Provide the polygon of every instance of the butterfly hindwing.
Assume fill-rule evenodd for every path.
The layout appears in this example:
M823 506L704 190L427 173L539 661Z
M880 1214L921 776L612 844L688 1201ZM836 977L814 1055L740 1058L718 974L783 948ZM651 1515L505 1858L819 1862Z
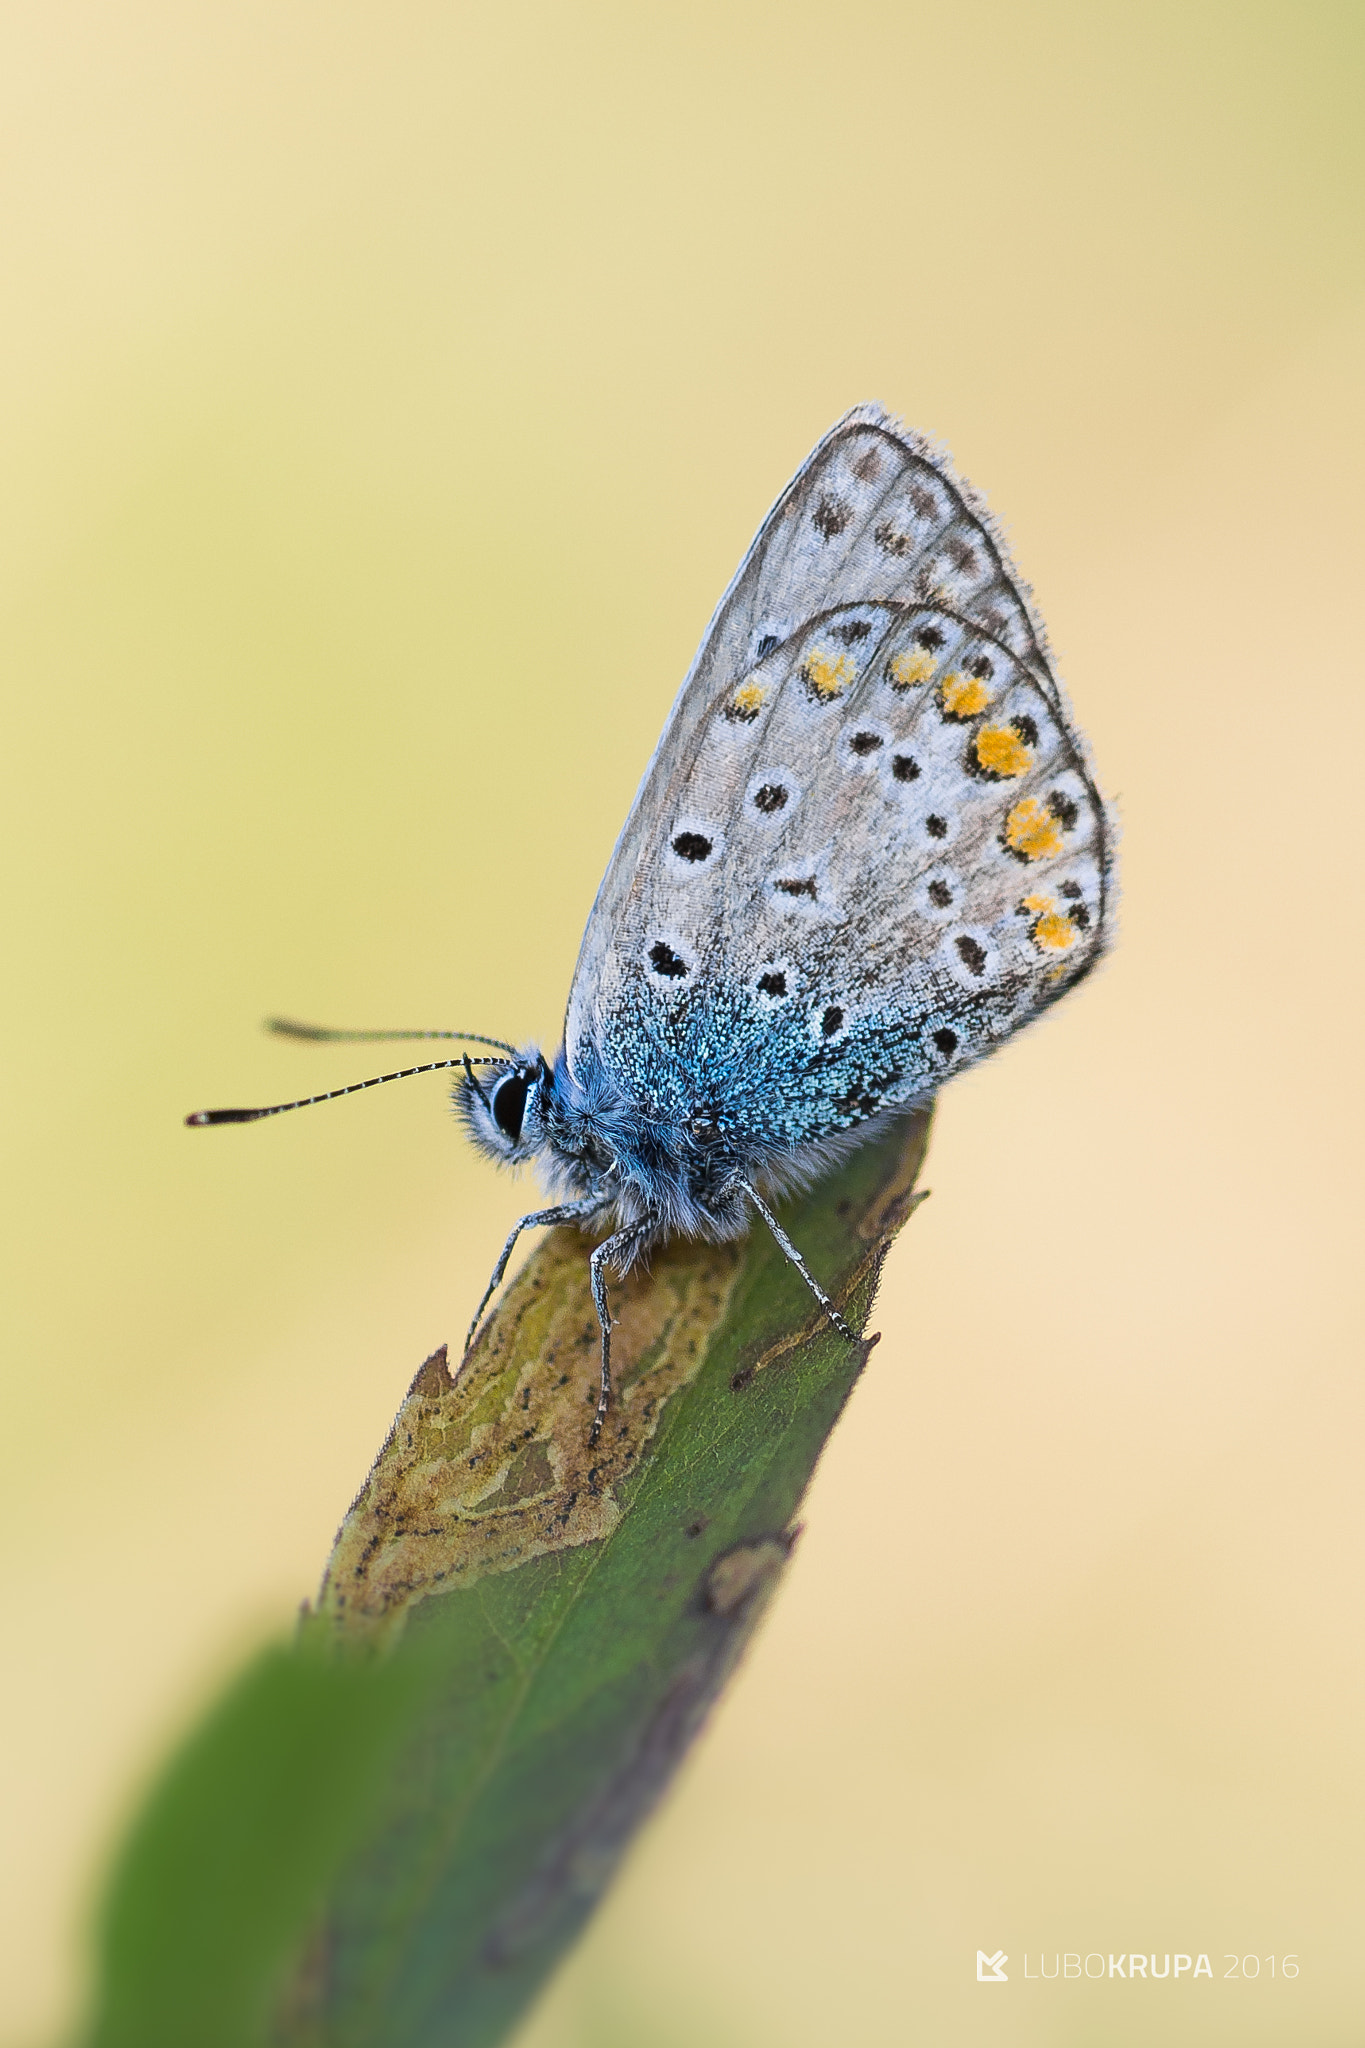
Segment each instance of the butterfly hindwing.
M774 508L718 612L672 714L597 898L571 993L567 1037L570 1064L587 1048L638 1097L678 1115L703 1094L738 1137L789 1149L830 1136L895 1103L920 1098L1035 1014L1091 965L1105 937L1109 826L1046 659L1041 633L999 539L938 456L867 407L832 430Z

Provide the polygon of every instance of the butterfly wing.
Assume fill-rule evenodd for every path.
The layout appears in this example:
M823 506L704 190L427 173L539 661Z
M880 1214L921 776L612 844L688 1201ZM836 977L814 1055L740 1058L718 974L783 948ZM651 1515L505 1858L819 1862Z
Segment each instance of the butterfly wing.
M707 1111L740 1142L789 1150L826 1139L889 1106L921 1097L1036 1014L1092 965L1107 935L1112 831L1054 676L1027 594L984 510L938 454L874 407L853 411L825 437L770 513L716 615L677 700L594 904L571 992L565 1046L575 1072L599 1062L631 1098L666 1119Z

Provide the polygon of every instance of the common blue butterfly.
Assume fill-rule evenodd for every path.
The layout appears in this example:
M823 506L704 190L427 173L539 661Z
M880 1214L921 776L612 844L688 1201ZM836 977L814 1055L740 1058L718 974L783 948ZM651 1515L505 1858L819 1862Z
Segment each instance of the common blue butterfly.
M510 1234L471 1327L470 1343L522 1230L535 1225L612 1225L589 1257L602 1343L595 1438L608 1410L611 1380L606 1268L624 1272L666 1235L730 1240L761 1216L841 1334L853 1335L772 1214L770 1202L817 1177L892 1116L923 1101L1056 1000L1093 966L1111 934L1114 830L1052 668L1043 629L994 523L942 453L873 404L854 408L820 442L769 513L713 619L667 721L590 913L570 993L563 1046L554 1056L465 1033L340 1033L279 1025L309 1038L452 1037L497 1048L497 1058L432 1061L405 1074L459 1065L454 1104L476 1145L499 1162L535 1162L558 1201L523 1217ZM302 1104L200 1113L191 1124L255 1120ZM320 1101L401 1076L387 1075L304 1101Z

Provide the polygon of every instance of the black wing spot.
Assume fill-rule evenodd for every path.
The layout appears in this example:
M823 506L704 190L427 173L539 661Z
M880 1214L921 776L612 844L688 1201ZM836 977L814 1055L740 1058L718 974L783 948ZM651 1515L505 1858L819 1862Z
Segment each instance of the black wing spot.
M824 538L831 539L843 532L852 518L852 508L847 502L829 494L825 494L820 499L812 516L812 523Z
M948 908L952 902L952 893L948 884L941 880L933 880L928 887L928 894L931 902L938 908Z
M959 1041L956 1033L948 1027L943 1027L932 1033L932 1042L940 1054L946 1058L951 1056L956 1051Z
M1032 717L1023 714L1011 719L1011 726L1023 743L1029 746L1036 746L1038 742L1038 727Z
M760 976L757 984L760 991L774 998L784 997L787 993L787 986L785 974L778 970L771 970Z
M757 644L756 659L761 662L780 645L779 636L770 633L762 635Z
M776 889L790 897L806 897L815 901L817 892L815 877L777 879L775 883Z
M946 837L949 829L948 821L938 814L930 814L926 820L926 828L932 838L941 839Z
M936 652L946 644L946 636L942 630L932 624L926 623L917 628L913 637L916 644L927 651Z
M856 620L847 621L832 629L832 637L847 645L852 645L868 637L871 630L870 624L863 620Z
M935 518L938 513L937 501L932 492L921 486L912 489L910 493L911 502L915 512L921 519L928 520Z
M892 770L894 778L899 782L908 783L917 779L921 771L918 763L912 757L904 755L894 755L892 759Z
M974 572L977 565L975 552L968 544L959 539L951 542L947 551L951 560L960 573L966 575Z
M1049 809L1052 815L1067 832L1074 828L1079 814L1077 804L1062 792L1053 790L1047 800Z
M662 978L677 978L685 976L688 971L685 962L663 941L658 941L651 948L648 956L654 972Z
M753 799L754 805L762 813L768 815L781 811L788 801L789 793L785 787L779 784L769 784L761 787L756 793Z
M1069 899L1080 899L1083 893L1082 886L1077 882L1072 880L1064 882L1060 885L1060 893Z
M875 446L868 446L852 465L853 473L865 482L874 482L881 473L881 459Z
M983 654L978 654L971 659L967 665L969 673L979 680L986 681L990 680L994 673L994 666L991 660Z
M916 545L914 538L899 531L889 522L883 522L875 528L873 538L879 547L894 558L900 559L911 553Z
M844 1010L836 1005L830 1005L824 1012L821 1026L823 1034L827 1037L832 1037L842 1026L844 1019Z
M978 941L966 935L959 937L956 942L956 949L965 966L975 975L983 975L987 962L987 953Z
M713 849L713 842L700 833L685 831L678 834L672 841L673 850L680 858L693 863L703 862L709 857Z
M1075 903L1069 912L1070 920L1077 929L1083 931L1088 929L1091 921L1088 909L1083 904Z
M860 731L852 735L849 744L852 752L859 756L865 756L874 752L884 744L882 737L875 733Z

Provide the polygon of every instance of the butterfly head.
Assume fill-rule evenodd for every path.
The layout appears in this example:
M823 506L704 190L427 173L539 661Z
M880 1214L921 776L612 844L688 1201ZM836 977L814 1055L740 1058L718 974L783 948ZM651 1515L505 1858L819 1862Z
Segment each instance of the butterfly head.
M504 1164L518 1164L529 1160L545 1147L543 1111L553 1078L540 1049L532 1047L510 1061L492 1063L476 1071L471 1061L455 1083L453 1093L454 1104L472 1139L485 1154Z

